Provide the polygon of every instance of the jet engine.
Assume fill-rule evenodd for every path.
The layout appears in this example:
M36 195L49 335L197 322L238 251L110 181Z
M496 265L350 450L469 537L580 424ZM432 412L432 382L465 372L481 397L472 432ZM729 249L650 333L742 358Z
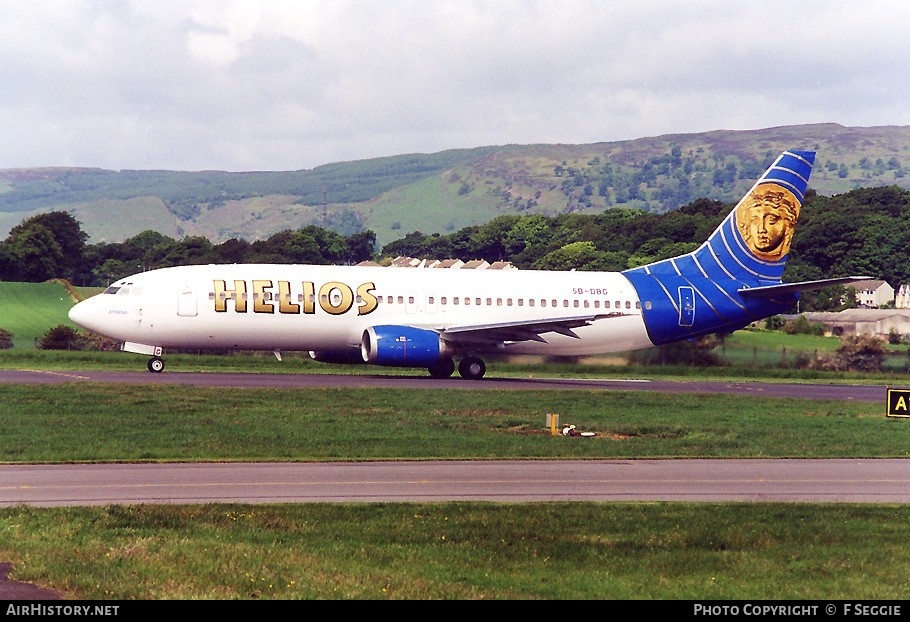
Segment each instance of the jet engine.
M381 325L367 328L362 335L361 353L363 360L368 363L385 366L412 367L429 367L446 358L451 358L451 350L436 331L406 326Z

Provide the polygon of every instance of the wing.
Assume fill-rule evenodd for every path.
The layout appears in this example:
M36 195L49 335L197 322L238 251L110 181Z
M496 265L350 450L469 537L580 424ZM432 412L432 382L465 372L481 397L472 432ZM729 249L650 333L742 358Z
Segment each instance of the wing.
M590 325L597 320L620 317L628 314L617 313L583 315L535 320L525 320L479 325L453 326L437 329L443 339L455 345L493 347L509 343L527 341L548 342L542 335L549 333L554 333L578 339L579 337L572 329Z

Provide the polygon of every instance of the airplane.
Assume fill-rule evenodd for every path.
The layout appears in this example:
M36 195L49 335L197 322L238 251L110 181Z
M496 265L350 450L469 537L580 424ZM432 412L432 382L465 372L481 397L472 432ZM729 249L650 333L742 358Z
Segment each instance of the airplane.
M813 151L784 151L700 247L689 253L618 272L454 269L265 264L192 265L155 269L130 276L72 307L68 315L76 325L121 342L123 351L148 355L148 371L164 371L164 349L272 350L280 361L282 351L306 351L316 361L427 369L436 379L452 376L456 368L463 378L479 380L486 374L485 355L551 355L582 356L635 350L741 329L755 321L792 310L801 292L868 279L858 276L792 283L781 280L815 156Z

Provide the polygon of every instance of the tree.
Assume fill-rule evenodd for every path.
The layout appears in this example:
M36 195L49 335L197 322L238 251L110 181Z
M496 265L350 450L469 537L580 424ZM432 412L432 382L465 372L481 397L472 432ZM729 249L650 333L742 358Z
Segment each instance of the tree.
M0 275L6 280L30 282L40 282L70 274L63 251L50 230L42 224L35 222L27 222L14 228L5 242L4 262L8 273Z
M371 230L355 233L349 236L346 241L348 256L348 263L355 264L365 261L371 260L375 254L377 241L375 232Z
M6 241L7 251L3 256L3 262L7 271L12 271L18 281L39 282L54 278L63 278L72 281L83 281L90 271L85 262L85 242L89 236L81 228L78 221L66 212L49 212L26 219L11 229Z
M567 244L545 255L534 263L533 268L543 270L568 270L591 271L619 271L627 268L628 254L619 252L606 252L597 250L591 241L580 241Z

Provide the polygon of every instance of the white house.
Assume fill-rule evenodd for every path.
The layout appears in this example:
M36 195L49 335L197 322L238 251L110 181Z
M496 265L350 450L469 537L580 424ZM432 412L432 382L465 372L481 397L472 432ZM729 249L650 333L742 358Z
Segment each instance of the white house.
M864 308L879 308L895 301L895 293L893 288L886 282L882 280L867 280L852 283L848 287L854 289L856 293L856 301L858 306Z

